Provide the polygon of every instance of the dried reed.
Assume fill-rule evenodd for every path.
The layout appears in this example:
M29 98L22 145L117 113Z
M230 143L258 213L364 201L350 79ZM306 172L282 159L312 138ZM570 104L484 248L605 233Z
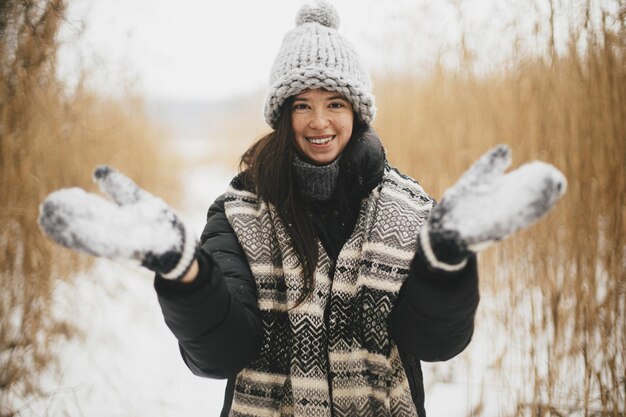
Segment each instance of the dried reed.
M103 100L79 88L73 96L67 96L55 76L55 63L58 46L55 37L62 21L65 4L64 0L2 0L0 7L0 289L0 417L15 415L17 406L28 398L42 395L39 375L56 363L50 345L76 334L71 324L57 319L50 297L58 280L70 278L72 272L87 265L86 259L56 247L42 236L37 225L38 205L47 194L60 187L79 186L93 190L89 175L96 165L106 163L117 167L128 173L140 183L165 196L174 197L177 183L175 162L161 154L156 142L164 136L148 123L138 100L130 100L125 103Z
M394 163L417 178L437 197L482 153L497 143L509 143L517 163L535 159L546 160L562 169L569 181L568 193L552 213L538 224L491 250L480 259L483 286L492 296L489 301L496 304L480 315L477 321L498 319L507 335L506 341L494 355L492 365L498 371L488 384L506 386L512 374L520 373L522 383L515 387L516 416L625 416L626 412L626 34L624 28L624 4L619 15L612 16L616 24L611 27L606 23L611 17L604 11L602 23L594 28L588 19L572 29L569 49L565 54L541 56L519 56L516 63L503 72L480 77L468 72L438 69L427 79L409 76L381 79L376 84L380 111L376 124ZM587 35L584 48L579 47L583 29ZM582 10L581 17L589 16L589 10Z

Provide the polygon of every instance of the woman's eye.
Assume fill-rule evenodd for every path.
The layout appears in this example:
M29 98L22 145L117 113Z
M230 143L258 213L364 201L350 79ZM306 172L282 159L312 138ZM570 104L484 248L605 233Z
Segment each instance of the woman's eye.
M332 102L334 103L330 103L329 107L335 109L339 109L345 107L344 103L340 102Z
M307 108L307 105L302 103L303 104L295 104L293 107L294 110L303 110Z

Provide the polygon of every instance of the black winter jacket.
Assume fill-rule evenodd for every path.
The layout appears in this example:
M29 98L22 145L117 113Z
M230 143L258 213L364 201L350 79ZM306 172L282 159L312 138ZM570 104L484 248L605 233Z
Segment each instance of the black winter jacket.
M195 375L228 380L221 417L228 416L233 396L235 376L252 361L260 350L261 331L255 281L238 240L224 213L224 196L220 196L208 210L207 222L201 237L201 247L198 257L200 271L197 279L189 284L168 281L156 276L155 286L166 322L178 340L183 360ZM460 353L468 344L473 333L474 318L478 303L478 279L475 256L471 258L464 269L451 273L432 270L427 264L418 243L418 247L408 277L402 287L388 324L390 333L398 347L409 382L414 402L420 416L425 416L423 382L420 361L445 361ZM320 240L331 258L336 259L341 248L349 236L355 224L359 201L380 182L385 161L384 152L377 138L368 138L352 146L351 157L342 167L352 181L339 188L347 197L347 203L338 207L332 203L312 203L313 220Z

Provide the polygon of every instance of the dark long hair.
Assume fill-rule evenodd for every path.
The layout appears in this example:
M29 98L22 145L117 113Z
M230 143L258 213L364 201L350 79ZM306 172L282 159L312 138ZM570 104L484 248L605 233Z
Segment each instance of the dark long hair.
M252 188L260 198L274 205L290 236L292 244L304 273L304 290L297 301L296 306L303 302L312 292L314 287L314 274L318 259L317 235L310 217L310 206L302 195L296 191L292 167L292 163L295 151L295 137L292 127L291 111L294 98L290 97L283 103L275 130L259 139L242 155L239 166L241 171L245 172L244 179ZM342 154L342 159L340 163L340 175L342 171L342 166L351 159L345 155L349 153L354 138L363 133L367 126L355 115L352 136ZM339 185L341 188L345 181L340 177ZM335 194L342 197L343 193L340 192Z

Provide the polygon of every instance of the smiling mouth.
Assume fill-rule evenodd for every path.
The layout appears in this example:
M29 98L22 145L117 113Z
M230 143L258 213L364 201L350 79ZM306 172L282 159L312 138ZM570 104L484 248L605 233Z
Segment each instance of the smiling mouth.
M315 145L323 145L328 143L334 139L335 139L336 135L331 135L333 136L317 137L305 137L306 140L311 143Z

